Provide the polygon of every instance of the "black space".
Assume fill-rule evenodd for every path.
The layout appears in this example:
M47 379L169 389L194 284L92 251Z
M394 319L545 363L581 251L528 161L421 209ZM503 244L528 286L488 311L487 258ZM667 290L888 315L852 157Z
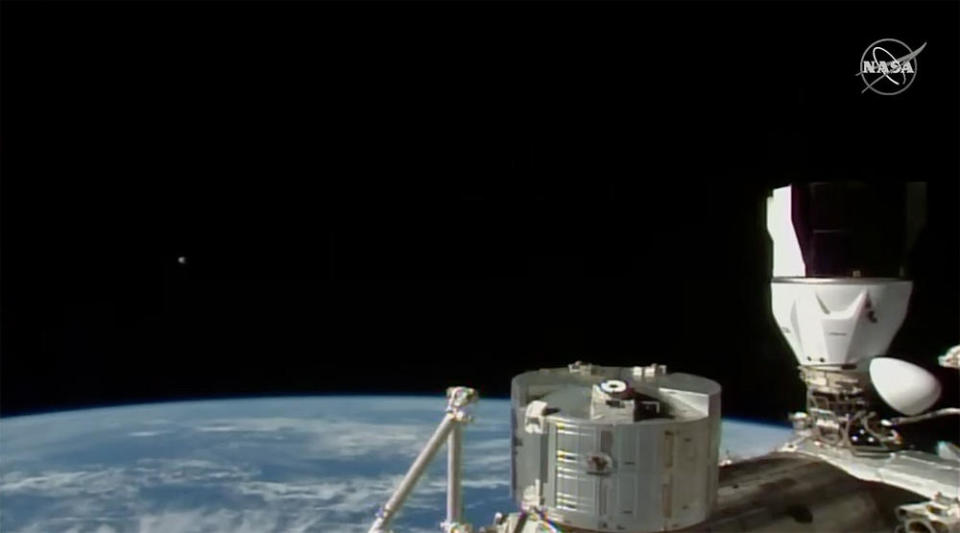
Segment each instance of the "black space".
M724 385L724 414L779 419L803 404L794 359L769 315L770 246L764 227L763 200L769 188L798 180L928 181L928 225L909 262L915 286L911 312L890 351L934 370L936 356L959 341L958 234L960 3L570 3L82 3L2 2L2 415L138 401L247 395L383 392L438 393L451 384L472 384L485 396L505 395L512 374L582 360L611 365L667 363L672 369L709 376ZM857 62L867 45L887 36L918 46L927 41L913 86L898 96L862 94ZM957 375L937 371L946 387L943 403L955 404Z

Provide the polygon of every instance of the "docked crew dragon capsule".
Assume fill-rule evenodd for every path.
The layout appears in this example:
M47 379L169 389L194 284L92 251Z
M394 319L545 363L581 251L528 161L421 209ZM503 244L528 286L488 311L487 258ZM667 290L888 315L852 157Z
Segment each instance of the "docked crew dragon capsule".
M512 382L512 493L520 508L533 512L564 531L619 532L648 532L678 529L700 523L708 517L716 500L720 430L720 385L708 379L683 373L668 374L664 365L626 368L606 367L575 363L565 368L542 369L517 375Z
M462 426L471 420L468 410L479 396L469 387L450 387L445 415L402 481L375 517L369 533L385 533L429 463L445 443L448 455L446 519L440 524L443 533L543 533L754 532L895 531L899 533L960 533L960 447L942 440L935 453L914 448L895 428L935 418L960 414L960 407L946 407L930 411L942 390L935 377L920 366L890 357L887 351L906 314L912 283L903 276L906 255L922 226L925 191L921 183L884 186L842 182L802 184L775 189L767 201L767 226L773 245L773 272L770 289L772 315L796 361L807 392L806 410L792 414L794 438L763 456L719 462L721 386L706 378L667 371L664 365L609 367L581 363L526 372L514 377L511 384L511 491L518 508L496 513L492 525L474 527L465 519L462 489ZM938 359L945 368L960 368L960 347L955 347ZM904 415L885 420L876 409L879 398ZM764 401L765 387L754 387L756 401Z

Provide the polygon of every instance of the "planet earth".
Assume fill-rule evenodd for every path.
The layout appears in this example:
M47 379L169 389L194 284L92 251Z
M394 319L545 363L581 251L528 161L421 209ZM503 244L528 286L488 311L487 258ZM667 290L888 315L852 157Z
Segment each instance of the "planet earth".
M287 532L366 533L377 509L385 502L443 415L444 397L356 396L327 396L242 399L149 404L80 410L0 419L0 530L6 533L233 532L244 533ZM476 525L490 525L495 512L515 509L509 495L509 400L487 398L472 407L475 421L465 429L464 482L465 518ZM437 532L445 510L445 455L442 449L394 523L396 533ZM730 419L724 421L721 454L742 458L764 454L786 441L792 432L785 426Z

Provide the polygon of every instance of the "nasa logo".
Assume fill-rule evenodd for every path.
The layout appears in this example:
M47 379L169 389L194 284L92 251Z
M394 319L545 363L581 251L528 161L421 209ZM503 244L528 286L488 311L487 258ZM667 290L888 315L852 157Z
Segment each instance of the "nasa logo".
M887 38L879 40L868 46L861 57L859 75L866 86L860 94L869 90L882 95L894 95L905 91L913 82L917 72L917 63L916 56L926 47L925 42L915 51L911 50L905 43L899 40Z

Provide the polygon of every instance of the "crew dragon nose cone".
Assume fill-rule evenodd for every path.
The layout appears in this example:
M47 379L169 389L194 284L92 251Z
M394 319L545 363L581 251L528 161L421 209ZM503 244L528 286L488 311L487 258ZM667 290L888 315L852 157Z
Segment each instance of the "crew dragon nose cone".
M930 408L939 398L941 391L941 385L933 375L921 367L899 359L884 357L877 357L871 361L869 369L871 380L878 393L889 406L906 415L916 415Z

